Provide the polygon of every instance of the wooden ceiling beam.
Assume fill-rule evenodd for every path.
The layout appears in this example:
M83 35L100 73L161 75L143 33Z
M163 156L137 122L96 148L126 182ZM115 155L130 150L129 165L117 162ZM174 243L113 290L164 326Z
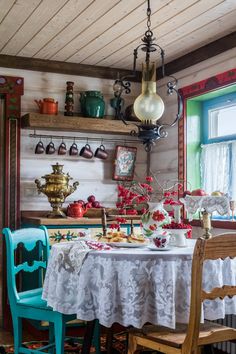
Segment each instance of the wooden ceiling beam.
M165 71L166 75L171 75L203 61L211 58L226 51L236 47L236 31L230 34L208 44L197 49L170 62L165 65ZM157 73L157 77L162 77L162 73L161 68L158 68Z
M120 77L127 77L132 75L132 71L128 70L113 68L72 63L24 57L5 55L0 55L0 67L6 67L37 71L58 73L72 75L84 76L115 80L119 72ZM166 75L170 75L206 60L233 48L236 47L236 31L228 35L208 44L170 62L165 65L165 69ZM141 81L141 74L139 71L135 78L130 78L130 81L139 82ZM161 68L158 68L157 73L157 77L162 77Z
M45 72L58 73L62 74L84 76L115 80L119 73L119 77L128 77L134 73L130 70L120 69L100 66L96 66L65 62L49 60L34 58L15 56L7 55L0 55L0 67L6 67L37 71ZM139 82L141 81L141 74L142 73L138 72L135 78L130 78L130 81Z

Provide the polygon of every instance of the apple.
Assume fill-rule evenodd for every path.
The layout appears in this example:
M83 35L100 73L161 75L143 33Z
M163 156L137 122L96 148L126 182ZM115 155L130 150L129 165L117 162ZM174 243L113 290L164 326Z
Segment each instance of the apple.
M215 191L211 193L211 196L221 196L224 194L219 191Z
M192 194L189 190L185 190L183 193L183 197L185 197L187 195L191 195Z
M202 189L195 189L197 190L193 190L191 194L193 196L205 196L208 194Z
M94 195L90 195L87 199L88 202L92 203L96 201L96 199Z
M93 201L92 203L92 207L97 208L101 207L100 206L100 203L97 201Z

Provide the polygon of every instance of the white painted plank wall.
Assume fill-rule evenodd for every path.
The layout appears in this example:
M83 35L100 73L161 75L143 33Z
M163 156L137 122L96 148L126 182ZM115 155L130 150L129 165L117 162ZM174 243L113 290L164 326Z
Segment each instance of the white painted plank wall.
M118 183L112 180L112 175L115 147L117 145L123 145L126 138L119 143L103 142L109 153L109 158L105 161L94 158L90 161L81 157L59 156L55 153L54 155L34 155L34 149L38 140L29 137L29 134L34 132L29 130L22 130L21 157L21 210L41 210L50 208L46 196L42 195L38 196L34 180L46 174L51 173L51 164L58 162L64 165L64 171L69 173L74 181L78 180L80 184L77 191L67 198L66 204L74 200L82 199L86 199L88 195L94 194L101 203L106 206L114 206L117 198L116 188ZM0 68L0 75L20 76L25 78L25 92L22 98L22 114L38 110L34 99L41 99L45 97L52 97L59 101L59 111L64 112L64 105L66 85L66 81L74 81L74 105L75 111L80 112L79 97L79 92L86 90L99 90L103 92L106 105L106 114L113 115L113 110L109 105L109 99L113 97L113 81L94 78L63 75L57 74L36 72L32 71ZM146 174L146 154L142 146L136 142L128 145L138 146L138 150L136 168L135 172L138 179L142 179ZM71 132L55 132L49 134L64 136L68 150L73 141L65 138L66 136L77 137L87 135ZM138 89L132 84L132 95L125 97L126 105L131 104L135 96L139 94ZM101 142L91 142L91 147L94 152ZM86 137L84 141L77 141L79 149L86 143ZM60 145L61 140L54 140L56 148ZM94 136L99 139L101 136L94 134L88 134L88 137ZM42 140L46 146L50 140L50 138ZM41 131L42 135L48 132ZM112 136L104 135L104 138ZM113 136L115 139L119 136Z

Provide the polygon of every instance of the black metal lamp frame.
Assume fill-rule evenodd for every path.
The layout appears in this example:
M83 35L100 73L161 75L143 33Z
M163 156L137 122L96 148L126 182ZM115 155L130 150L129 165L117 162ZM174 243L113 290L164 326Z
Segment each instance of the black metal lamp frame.
M136 77L136 66L138 55L139 49L146 53L145 58L145 62L148 63L150 62L150 53L160 50L161 63L162 73L162 77L167 76L165 73L165 66L164 59L165 55L164 51L158 44L154 43L155 38L153 37L153 33L150 28L151 26L151 15L150 0L147 0L148 4L147 9L147 30L141 40L144 42L134 49L133 74L125 77L119 78L115 81L114 86L117 85L120 87L119 91L115 93L116 98L115 117L122 120L125 125L134 124L138 129L138 131L132 129L130 133L132 136L136 136L143 142L146 151L151 151L152 147L155 143L155 141L161 138L166 138L168 134L166 128L174 126L179 120L182 116L183 110L183 101L181 96L176 87L178 82L174 76L169 76L172 80L167 83L167 94L171 96L174 92L177 96L178 109L176 116L174 120L171 124L146 124L142 123L138 124L132 123L127 123L126 118L122 110L122 101L121 96L124 91L127 94L131 92L131 84L128 79Z

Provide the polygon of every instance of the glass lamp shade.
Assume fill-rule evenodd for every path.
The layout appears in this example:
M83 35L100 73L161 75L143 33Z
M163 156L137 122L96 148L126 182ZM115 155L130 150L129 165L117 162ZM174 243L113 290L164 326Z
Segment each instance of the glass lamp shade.
M158 120L163 115L164 111L164 103L162 99L156 92L156 68L155 63L147 63L143 64L142 73L142 92L135 100L133 108L136 115L143 123L148 124L155 124L156 120Z

